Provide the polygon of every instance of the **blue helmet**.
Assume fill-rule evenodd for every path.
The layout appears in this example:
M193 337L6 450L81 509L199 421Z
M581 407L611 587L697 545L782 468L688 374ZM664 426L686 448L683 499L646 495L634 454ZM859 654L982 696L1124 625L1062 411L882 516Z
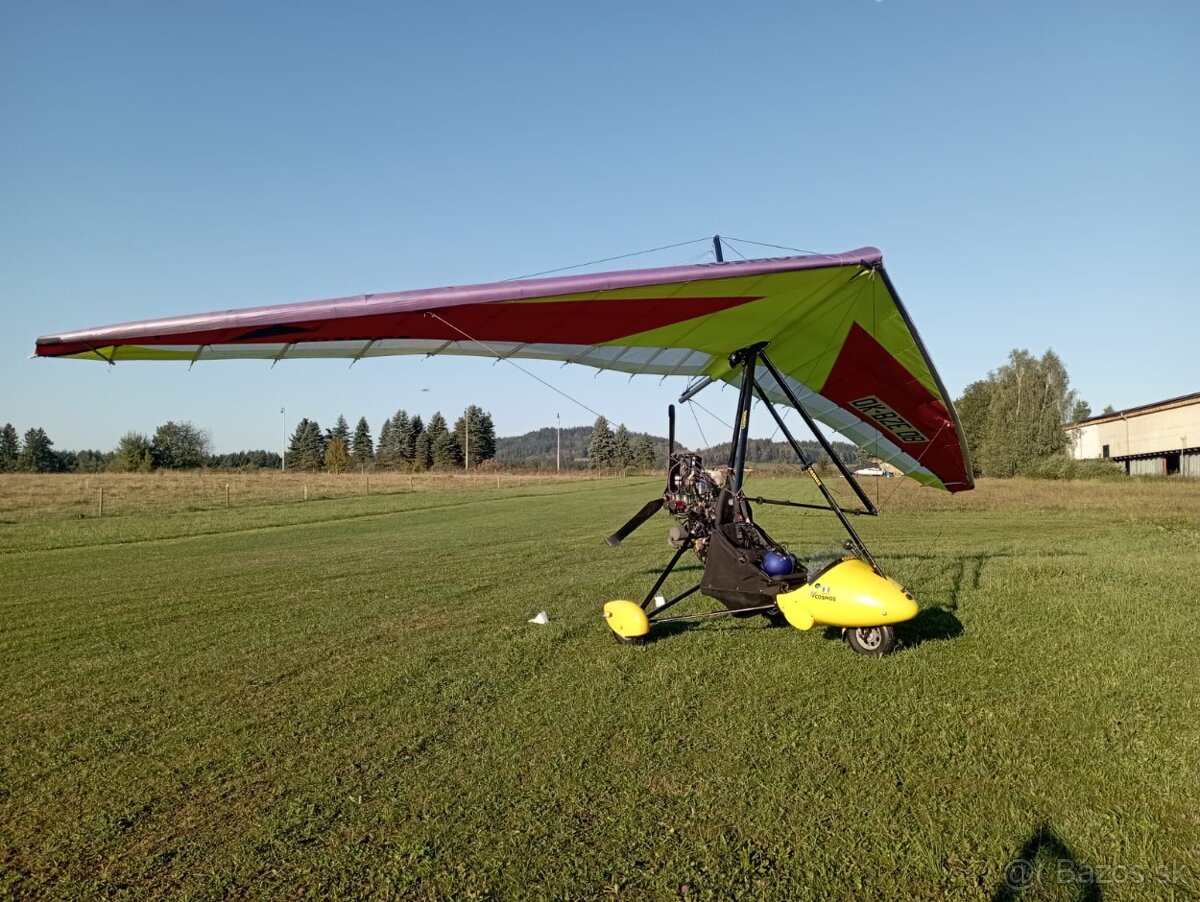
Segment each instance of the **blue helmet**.
M794 572L796 560L794 556L781 550L772 549L763 557L762 569L767 573L773 576L781 576Z

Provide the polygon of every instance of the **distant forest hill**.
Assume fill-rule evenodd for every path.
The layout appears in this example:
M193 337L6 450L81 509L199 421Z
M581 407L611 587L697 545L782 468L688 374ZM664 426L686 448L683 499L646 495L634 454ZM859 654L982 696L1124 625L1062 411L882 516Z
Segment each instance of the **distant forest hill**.
M556 462L556 448L557 430L553 427L546 427L518 436L496 438L496 459L507 465L554 467ZM561 429L563 468L586 468L588 449L592 434L592 426L579 426ZM795 454L786 442L763 439L750 439L747 449L747 461L751 463L796 463ZM698 451L708 465L727 462L730 450L730 442ZM665 468L668 442L665 437L648 435L655 452L655 467ZM854 464L858 459L858 449L849 443L832 441L832 447L843 461ZM828 459L819 443L811 440L799 442L806 453L820 461ZM631 433L632 440L635 444L645 433Z
M546 427L518 436L497 438L495 456L501 463L512 466L555 466L558 431L555 427ZM561 429L561 459L564 468L587 468L587 454L593 430L593 426L578 426ZM664 467L667 453L667 439L649 435L655 454L655 466ZM644 433L630 433L632 439L636 442Z

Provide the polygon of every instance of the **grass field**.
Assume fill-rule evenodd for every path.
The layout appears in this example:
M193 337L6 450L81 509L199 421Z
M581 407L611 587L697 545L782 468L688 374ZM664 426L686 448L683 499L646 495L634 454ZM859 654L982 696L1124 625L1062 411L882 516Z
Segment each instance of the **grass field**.
M451 481L426 491L337 492L305 502L247 498L237 505L162 500L98 519L89 504L51 503L65 484L0 479L0 896L529 898L1180 899L1200 897L1200 484L1181 482L1078 483L984 482L976 492L950 498L895 479L877 481L885 516L855 521L885 567L908 585L924 608L891 658L859 658L833 636L723 618L673 630L641 649L614 644L597 614L604 599L641 596L668 555L664 514L613 551L601 539L660 490L655 478L489 485ZM830 515L761 508L766 528L800 552L829 550L840 537ZM1019 857L1033 862L1027 889L1006 888L1005 864ZM802 482L759 479L748 492L777 496ZM544 608L549 626L525 623Z

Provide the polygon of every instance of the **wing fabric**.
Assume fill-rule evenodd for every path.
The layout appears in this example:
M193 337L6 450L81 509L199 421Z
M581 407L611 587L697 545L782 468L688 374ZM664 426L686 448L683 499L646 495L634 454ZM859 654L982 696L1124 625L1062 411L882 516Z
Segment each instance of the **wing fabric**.
M363 358L405 354L497 356L558 361L635 374L705 376L736 383L727 355L759 341L769 342L767 352L809 414L920 482L955 492L973 488L965 445L952 404L873 247L852 252L614 272L360 296L165 318L62 333L37 339L36 356L101 360L111 363L139 360L203 361L229 359ZM773 400L788 403L779 385L768 376L763 386Z

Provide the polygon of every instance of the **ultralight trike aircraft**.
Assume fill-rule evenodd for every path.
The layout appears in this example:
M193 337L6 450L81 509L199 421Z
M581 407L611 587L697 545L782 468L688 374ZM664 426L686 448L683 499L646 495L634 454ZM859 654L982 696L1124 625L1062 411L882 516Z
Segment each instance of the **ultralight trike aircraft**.
M664 506L677 521L669 536L677 552L641 603L621 599L604 604L605 622L620 641L640 642L656 622L726 614L765 615L804 630L819 624L842 628L852 649L879 656L895 645L893 625L915 617L918 605L898 583L885 575L846 515L879 513L815 424L821 422L891 467L925 485L954 492L973 488L965 441L951 401L874 248L838 254L724 261L720 238L714 238L715 263L542 278L341 298L165 318L61 333L37 339L35 356L103 361L167 360L194 363L226 359L362 358L395 355L463 355L551 360L628 373L691 378L681 402L715 381L739 386L730 459L725 467L706 469L698 456L675 449L673 415L666 490L608 539L614 546ZM746 497L743 486L750 412L756 399L770 413L826 501L825 505ZM769 536L754 518L751 502L831 510L848 533L844 556L813 572ZM794 407L856 494L863 508L843 510L785 424L776 406ZM667 577L689 549L705 564L699 584L670 599L655 600ZM664 618L663 612L697 591L723 603L725 610Z

